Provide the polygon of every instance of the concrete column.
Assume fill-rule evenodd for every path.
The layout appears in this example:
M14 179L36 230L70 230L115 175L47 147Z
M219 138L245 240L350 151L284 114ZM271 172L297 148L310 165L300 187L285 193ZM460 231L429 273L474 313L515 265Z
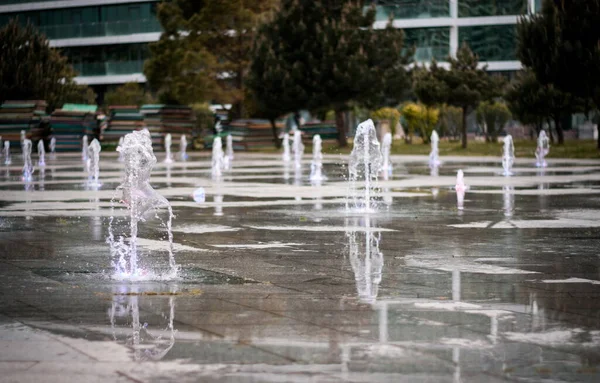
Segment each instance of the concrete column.
M451 22L450 31L449 53L451 57L455 57L459 46L459 38L457 22L458 16L458 0L450 0L449 4L450 6L450 16L452 20Z

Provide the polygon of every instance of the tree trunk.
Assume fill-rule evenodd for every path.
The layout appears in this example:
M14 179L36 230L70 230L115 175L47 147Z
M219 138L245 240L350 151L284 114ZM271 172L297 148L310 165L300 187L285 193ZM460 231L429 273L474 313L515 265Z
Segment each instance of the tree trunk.
M338 136L338 143L340 147L347 147L347 140L346 138L344 112L341 110L335 110L336 127Z
M272 132L274 143L276 148L279 149L281 148L281 142L278 136L277 127L274 119L270 119L269 121L270 121Z
M558 139L558 145L564 145L564 134L562 128L562 127L559 116L555 117L554 118L555 127Z
M464 106L462 112L463 117L462 120L462 148L465 149L467 148L467 125L468 107Z

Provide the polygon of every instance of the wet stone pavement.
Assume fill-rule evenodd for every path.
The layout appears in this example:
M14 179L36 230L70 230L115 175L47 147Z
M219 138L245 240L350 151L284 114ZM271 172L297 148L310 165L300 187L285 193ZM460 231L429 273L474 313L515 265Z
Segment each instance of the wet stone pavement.
M99 190L90 190L79 153L48 158L45 169L35 168L32 184L21 181L22 159L13 154L13 165L0 167L0 382L592 382L600 382L600 162L550 159L547 170L535 169L533 159L517 159L514 176L502 177L499 158L443 158L440 169L429 170L426 157L392 157L394 172L388 180L379 180L378 212L369 214L346 212L345 156L325 156L324 172L330 179L317 186L308 181L310 163L308 155L301 171L283 165L280 156L236 153L233 169L212 181L208 154L193 153L188 161L163 165L161 152L151 180L153 186L171 202L176 217L173 223L176 261L182 267L177 280L120 281L113 279L107 238L109 223L118 231L127 227L126 212L114 191L120 180L122 166L114 153L101 153ZM161 212L140 224L139 247L142 268L159 273L168 266L166 236ZM458 210L454 186L457 169L464 169L467 190L463 210ZM207 200L197 203L192 196L197 188L204 188Z

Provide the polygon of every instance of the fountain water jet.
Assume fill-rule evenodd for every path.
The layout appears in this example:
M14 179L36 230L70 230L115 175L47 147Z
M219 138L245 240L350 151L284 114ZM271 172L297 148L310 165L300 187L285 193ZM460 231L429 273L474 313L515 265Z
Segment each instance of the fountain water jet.
M53 156L55 155L56 147L56 139L55 137L51 137L49 144L49 147L51 155Z
M294 133L292 151L293 149L295 168L301 168L302 164L301 164L303 153L304 155L304 146L302 142L301 134L301 130L295 130Z
M23 181L28 183L32 181L33 168L32 159L31 161L32 144L31 140L25 138L22 143L22 152L24 164L23 169Z
M512 168L514 161L515 157L514 152L514 146L513 141L511 135L507 135L504 139L503 154L502 158L503 174L504 176L508 176L512 175Z
M546 167L547 163L545 159L546 156L549 152L549 140L544 130L541 130L539 134L537 142L537 146L535 154L536 158L536 167Z
M228 134L226 140L226 150L225 152L227 164L227 168L230 169L234 158L233 139L231 135L232 134Z
M187 150L188 143L187 142L187 138L185 134L183 134L180 139L180 149L179 156L182 161L186 161L188 159Z
M224 156L222 148L222 142L221 137L215 137L213 142L212 151L212 164L211 173L213 178L218 178L222 176L222 173Z
M9 165L12 163L10 151L10 142L11 141L8 140L4 141L4 147L3 151L4 155L4 163L5 165Z
M290 143L289 145L290 138L288 133L284 133L282 143L283 149L283 153L282 158L285 163L289 163L291 159L290 148Z
M355 136L353 149L350 156L349 165L349 197L352 201L354 209L365 212L371 212L375 210L376 204L372 195L377 187L377 173L382 164L382 157L379 143L373 121L370 119L359 124Z
M124 141L124 137L122 135L119 139L117 148L122 146ZM123 162L124 161L123 152L119 152L118 160L119 162Z
M87 167L88 171L88 186L95 188L101 187L101 183L99 181L99 154L101 150L101 147L97 139L93 139L91 143L88 147L88 163Z
M381 170L383 172L386 179L391 175L393 169L392 165L390 161L390 154L392 142L392 134L388 132L384 135L383 139L382 148L382 152L383 162Z
M319 182L323 181L327 179L322 173L322 166L323 168L322 159L322 141L320 135L317 134L313 136L313 159L311 165L311 169L310 180L314 182Z
M43 140L39 140L37 147L38 155L39 159L38 162L38 166L43 167L45 166L45 151L44 142Z
M439 159L439 138L438 133L434 130L433 130L430 138L431 142L431 150L429 158L429 166L432 167L437 167L442 164L441 163Z
M123 181L116 189L122 191L121 201L126 205L129 212L129 222L130 236L127 244L123 235L116 240L112 229L112 216L109 225L109 234L107 241L110 245L113 268L115 272L114 277L118 279L137 279L142 278L148 273L138 267L137 236L139 223L151 209L155 211L161 207L167 207L169 215L166 223L169 245L168 249L169 257L169 272L165 277L170 278L177 277L179 267L176 265L173 250L172 220L173 216L171 207L167 199L156 192L149 183L151 172L157 160L153 152L151 139L148 130L144 129L140 131L135 131L126 135L122 145L116 149L123 154L125 162L125 169Z
M164 140L165 154L165 158L164 163L173 163L173 159L172 157L171 150L172 138L170 133L168 133L167 135L166 133Z
M465 185L464 180L464 174L462 170L458 170L457 175L455 189L457 196L457 209L459 210L463 210L464 208L464 198L466 191L467 189L468 191L468 186Z
M88 157L88 138L85 134L82 138L82 159L83 161L87 161Z

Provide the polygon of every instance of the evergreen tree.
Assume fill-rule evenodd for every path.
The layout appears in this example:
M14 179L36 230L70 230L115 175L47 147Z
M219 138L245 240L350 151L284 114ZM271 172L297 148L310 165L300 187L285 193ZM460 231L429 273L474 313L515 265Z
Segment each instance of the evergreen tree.
M159 41L150 45L151 55L145 66L145 73L152 88L157 91L164 101L184 103L190 103L208 100L233 104L233 117L241 117L244 113L243 108L245 80L250 60L250 53L258 25L274 7L275 0L174 0L158 4L158 17L164 30Z
M139 83L129 82L113 90L109 91L105 94L104 100L105 106L116 105L135 105L139 107L144 104L148 104L153 102L151 95L145 92L143 88Z
M67 102L95 102L95 95L91 89L86 86L76 84L74 80L76 73L67 62L67 58L61 55L59 51L50 47L47 39L30 24L21 27L17 19L12 19L4 27L0 28L0 48L2 55L0 62L0 103L10 99L17 100L27 100L38 99L47 100L49 112Z
M561 96L575 103L569 107L574 110L581 102L586 113L591 109L600 107L600 27L600 0L573 0L569 1L553 0L545 0L540 13L528 18L521 19L518 25L518 57L526 67L532 70L540 84L555 92L559 92ZM556 119L560 143L562 143L560 124ZM600 137L597 145L600 150Z
M427 105L437 105L445 103L461 108L463 113L462 136L462 147L467 149L467 115L482 101L489 100L499 95L504 81L499 77L492 77L486 72L486 68L479 68L478 57L470 49L467 44L463 44L458 51L456 58L449 57L450 68L447 70L433 61L428 70L422 68L417 70L413 87L415 93L421 102Z
M372 30L375 15L373 6L365 12L365 1L351 0L326 0L320 1L298 0L283 0L280 11L261 30L253 58L251 78L249 83L263 109L291 112L301 109L322 110L329 107L335 111L339 146L347 146L344 113L354 104L372 107L394 101L408 85L408 77L404 68L410 61L411 52L403 52L403 31L391 27L381 30ZM260 82L271 87L268 93L260 88ZM270 56L268 65L264 56L267 51Z

